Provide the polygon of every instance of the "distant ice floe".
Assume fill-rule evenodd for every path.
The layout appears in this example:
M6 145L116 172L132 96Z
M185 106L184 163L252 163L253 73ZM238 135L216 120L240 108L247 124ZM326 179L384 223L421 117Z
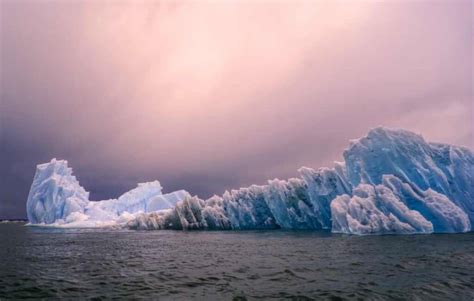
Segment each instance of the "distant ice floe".
M474 219L474 153L467 148L437 143L428 143L419 135L403 130L376 128L360 139L351 141L350 145L344 152L344 162L336 162L334 168L321 168L317 170L306 167L300 169L300 177L287 180L272 180L266 185L242 188L203 200L182 190L163 195L159 181L145 183L115 199L100 201L89 201L89 194L79 183L65 161L53 159L50 163L38 165L27 203L27 214L31 225L78 228L85 227L112 227L150 230L155 229L216 230L265 229L327 229L333 232L362 235L371 234L405 234L441 232L446 233L466 232L471 230Z

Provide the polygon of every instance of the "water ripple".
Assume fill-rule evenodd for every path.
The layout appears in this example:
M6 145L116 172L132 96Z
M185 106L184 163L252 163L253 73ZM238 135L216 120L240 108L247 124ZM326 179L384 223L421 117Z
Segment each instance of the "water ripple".
M249 231L243 232L192 232L170 231L143 232L94 230L60 230L23 227L19 225L1 224L0 229L0 299L35 298L97 299L110 298L145 298L250 300L255 299L332 300L372 299L377 300L406 299L439 300L472 300L474 296L474 233L446 235L386 236L361 237L331 234L324 232Z

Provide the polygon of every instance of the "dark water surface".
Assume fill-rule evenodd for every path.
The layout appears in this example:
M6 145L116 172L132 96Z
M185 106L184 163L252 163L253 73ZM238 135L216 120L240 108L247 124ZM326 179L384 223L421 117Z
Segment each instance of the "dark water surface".
M354 299L474 300L474 233L449 235L378 236L357 237L318 232L255 231L237 232L198 232L164 231L141 232L101 230L61 230L27 227L20 224L0 224L0 299L29 297L50 298L101 298L226 299L308 299L327 299L331 300Z

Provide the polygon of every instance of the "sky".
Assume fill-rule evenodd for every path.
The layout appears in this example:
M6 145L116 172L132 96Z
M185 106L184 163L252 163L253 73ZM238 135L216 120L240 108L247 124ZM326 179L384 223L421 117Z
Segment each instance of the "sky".
M429 141L445 142L474 148L472 77L473 63L473 9L471 1L456 0L356 1L198 1L184 2L174 1L0 0L0 97L0 218L24 218L26 201L36 165L55 158L68 160L76 176L94 200L116 197L142 182L158 179L166 192L183 189L204 198L230 189L265 183L269 179L294 177L301 166L318 167L331 166L333 161L340 160L349 140L363 136L369 129L380 125L407 129L421 134Z

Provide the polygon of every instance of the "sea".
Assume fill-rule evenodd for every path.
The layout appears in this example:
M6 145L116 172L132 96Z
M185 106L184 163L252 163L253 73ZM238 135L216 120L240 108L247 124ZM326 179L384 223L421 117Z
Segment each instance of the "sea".
M474 300L474 233L454 234L360 236L334 234L324 231L309 232L276 230L268 231L140 231L101 229L57 229L26 226L22 223L0 223L0 300L25 298L85 300L116 299L179 300L428 300Z

